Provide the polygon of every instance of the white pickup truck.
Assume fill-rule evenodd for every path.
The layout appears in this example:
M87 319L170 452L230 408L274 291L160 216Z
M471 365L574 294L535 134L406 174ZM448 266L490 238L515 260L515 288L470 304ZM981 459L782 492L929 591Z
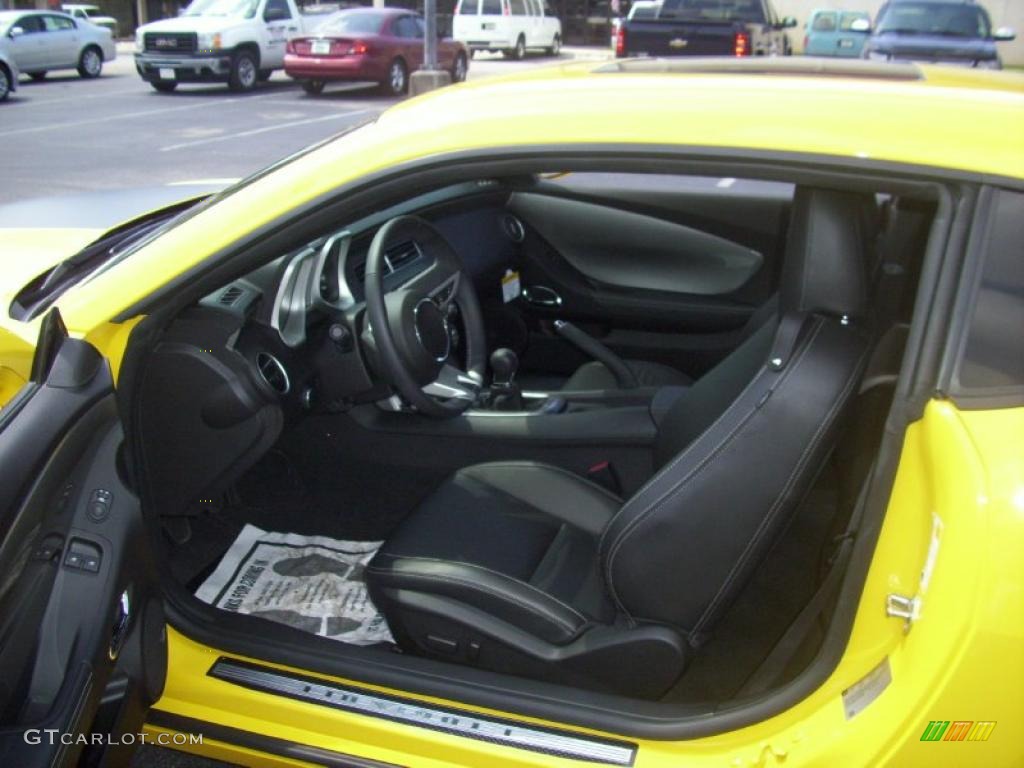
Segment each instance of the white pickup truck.
M195 0L177 17L142 25L136 30L135 61L138 73L159 92L171 92L181 83L225 82L234 91L248 91L255 87L258 81L268 79L275 70L283 67L286 44L290 38L304 34L324 20L324 15L304 15L292 0Z

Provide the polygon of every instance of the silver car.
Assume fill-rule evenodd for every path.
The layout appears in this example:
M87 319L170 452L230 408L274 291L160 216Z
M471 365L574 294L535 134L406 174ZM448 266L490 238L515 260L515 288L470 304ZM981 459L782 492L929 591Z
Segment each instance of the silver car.
M85 22L77 21L67 14L49 11L2 11L0 15L0 31L6 52L20 70L34 79L42 80L50 70L76 69L83 78L95 78L101 74L103 63L116 58L116 50L110 30Z
M0 37L0 102L5 101L12 91L16 90L19 76L19 70L13 58L8 51L7 37Z

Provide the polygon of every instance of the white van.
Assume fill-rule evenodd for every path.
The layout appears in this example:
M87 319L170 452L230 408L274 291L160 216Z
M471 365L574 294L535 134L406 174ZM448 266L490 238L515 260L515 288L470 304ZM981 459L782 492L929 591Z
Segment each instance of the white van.
M453 37L467 45L471 51L481 50L502 51L507 57L519 60L525 56L527 49L543 49L548 55L557 55L560 50L562 38L561 24L546 0L458 0L453 17Z

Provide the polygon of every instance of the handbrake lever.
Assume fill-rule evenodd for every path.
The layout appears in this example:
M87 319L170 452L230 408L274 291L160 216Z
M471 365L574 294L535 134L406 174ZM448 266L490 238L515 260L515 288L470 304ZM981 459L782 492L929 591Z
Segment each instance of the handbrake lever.
M612 373L619 387L625 389L631 389L639 386L636 376L625 361L605 345L595 338L568 321L556 320L554 326L555 332L574 345L587 355L601 363Z

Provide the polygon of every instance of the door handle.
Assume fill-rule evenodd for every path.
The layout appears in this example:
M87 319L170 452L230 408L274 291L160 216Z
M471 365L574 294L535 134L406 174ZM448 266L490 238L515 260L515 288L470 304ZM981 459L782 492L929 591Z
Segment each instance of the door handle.
M530 304L535 306L552 308L561 306L563 302L562 298L555 290L543 285L524 287L522 294L524 299Z

